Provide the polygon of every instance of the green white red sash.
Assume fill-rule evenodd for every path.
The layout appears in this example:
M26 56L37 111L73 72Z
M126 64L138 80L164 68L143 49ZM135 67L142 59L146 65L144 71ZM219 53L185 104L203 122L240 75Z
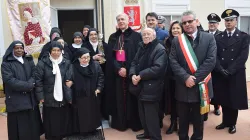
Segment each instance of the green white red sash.
M184 56L187 63L192 74L194 74L199 66L199 63L197 58L192 47L190 42L185 34L182 34L178 36L179 43ZM205 114L205 113L209 112L209 103L210 105L209 93L207 84L211 78L211 74L209 74L203 81L199 83L199 87L201 103L200 106L201 107L200 112L201 114Z

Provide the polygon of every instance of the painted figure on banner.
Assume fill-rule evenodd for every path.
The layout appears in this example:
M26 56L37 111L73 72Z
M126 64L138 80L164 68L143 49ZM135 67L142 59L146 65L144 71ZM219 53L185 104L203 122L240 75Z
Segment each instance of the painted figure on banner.
M135 20L136 16L134 16L138 13L137 12L136 13L132 7L131 7L129 11L127 13L129 17L129 25L131 23L133 26L135 24Z
M31 3L19 4L19 8L21 21L22 25L23 32L24 42L26 46L44 44L45 40L45 38L43 35L42 28L40 22L41 16L39 8L39 3L37 2L33 3Z

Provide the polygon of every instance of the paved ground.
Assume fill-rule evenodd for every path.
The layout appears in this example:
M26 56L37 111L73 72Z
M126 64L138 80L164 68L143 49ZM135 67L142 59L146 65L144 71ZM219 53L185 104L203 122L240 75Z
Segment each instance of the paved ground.
M243 111L239 111L239 115L237 125L237 132L234 134L228 134L227 129L221 130L215 130L215 126L221 123L221 116L216 116L212 114L214 113L209 113L209 118L204 127L205 128L204 135L204 140L250 140L250 110L247 110ZM104 129L106 140L135 140L136 133L137 134L143 133L141 132L134 133L133 131L129 130L128 130L124 132L120 132L116 130L109 128L105 128L107 129ZM0 140L8 140L7 135L7 130L6 117L0 115ZM166 135L164 134L166 130L169 125L169 116L166 116L164 120L164 126L162 129L162 134L163 140L178 140L176 133L175 133L171 135ZM250 101L250 99L250 83L248 83L248 95ZM0 107L3 106L3 99L0 99ZM190 136L192 133L192 127L190 124ZM41 140L44 140L43 136L42 138L41 136Z

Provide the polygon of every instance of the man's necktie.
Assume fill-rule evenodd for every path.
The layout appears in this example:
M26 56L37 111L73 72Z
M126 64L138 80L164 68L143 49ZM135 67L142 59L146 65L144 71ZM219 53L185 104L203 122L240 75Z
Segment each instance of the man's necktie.
M192 34L190 35L189 35L194 41L194 36Z
M231 38L232 34L230 31L228 34L228 38Z

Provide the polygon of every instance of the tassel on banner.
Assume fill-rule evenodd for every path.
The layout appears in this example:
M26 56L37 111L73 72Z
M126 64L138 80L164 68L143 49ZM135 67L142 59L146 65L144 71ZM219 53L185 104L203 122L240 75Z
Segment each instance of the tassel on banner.
M208 93L209 94L206 80L204 81L199 83L200 97L201 102L200 107L200 114L202 115L209 112L210 110L210 106L209 97Z
M200 114L203 115L209 112L210 110L210 109L209 105L207 105L203 107L200 107Z

